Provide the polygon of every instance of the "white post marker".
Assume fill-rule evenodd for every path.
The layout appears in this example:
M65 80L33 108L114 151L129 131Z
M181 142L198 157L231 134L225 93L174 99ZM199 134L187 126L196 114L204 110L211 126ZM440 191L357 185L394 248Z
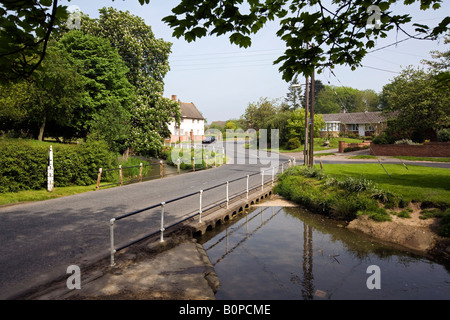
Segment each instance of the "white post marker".
M53 192L54 190L54 177L53 158L53 153L52 146L50 146L49 154L49 158L47 172L47 178L48 176L47 183L47 189L49 192Z

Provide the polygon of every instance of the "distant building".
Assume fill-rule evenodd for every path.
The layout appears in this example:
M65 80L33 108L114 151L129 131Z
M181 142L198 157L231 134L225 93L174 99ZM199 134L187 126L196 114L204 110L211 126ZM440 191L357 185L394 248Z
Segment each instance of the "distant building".
M344 112L340 113L327 114L323 114L323 119L325 122L325 127L321 129L320 136L325 137L328 135L336 138L340 132L358 134L363 137L366 136L378 135L386 128L387 118L382 112L365 112L349 113Z
M176 95L172 95L172 99L179 102L181 114L181 122L179 128L174 120L169 123L169 129L171 133L170 137L165 142L192 141L199 141L203 140L204 136L204 130L205 120L203 116L197 108L194 103L190 102L191 103L182 102L178 100Z

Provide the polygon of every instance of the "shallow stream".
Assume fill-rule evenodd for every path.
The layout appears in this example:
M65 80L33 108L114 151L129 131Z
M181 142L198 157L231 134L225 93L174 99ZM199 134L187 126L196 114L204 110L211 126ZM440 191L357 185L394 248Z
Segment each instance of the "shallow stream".
M213 264L221 283L215 299L274 299L279 300L302 299L450 299L450 265L444 265L414 254L385 245L346 229L340 221L331 220L296 207L257 207L251 209L249 213L208 232L199 239Z

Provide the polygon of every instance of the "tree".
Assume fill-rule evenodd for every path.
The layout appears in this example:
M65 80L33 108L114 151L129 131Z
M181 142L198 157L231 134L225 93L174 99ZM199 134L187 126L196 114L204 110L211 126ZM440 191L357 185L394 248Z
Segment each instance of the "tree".
M67 19L68 15L65 6L58 6L58 0L44 0L26 1L14 0L0 0L0 82L3 82L27 78L38 68L44 59L49 41L55 25Z
M254 128L257 132L260 129L267 129L268 125L267 120L273 115L277 112L277 106L276 101L272 101L267 98L262 98L257 102L249 103L245 111L244 117L249 124L249 128Z
M437 81L436 80L436 85L444 90L450 90L450 49L444 52L436 51L431 51L431 55L434 60L424 60L421 62L429 66L429 70L433 73L434 77ZM450 36L446 36L444 40L444 44L450 43Z
M134 102L131 112L132 116L131 123L132 128L127 144L136 152L151 154L157 153L163 148L163 139L170 135L168 124L172 119L180 120L179 104L170 99L162 97L164 86L163 80L169 69L168 60L171 44L161 39L156 39L151 29L142 18L132 15L128 12L119 11L113 8L101 8L99 19L90 19L86 18L82 20L81 29L87 33L108 39L113 47L117 48L118 52L129 69L127 76L130 83L134 86L137 98Z
M68 58L71 64L76 67L84 82L84 92L80 108L75 109L73 126L77 131L78 136L85 137L90 133L96 132L99 137L106 140L112 150L117 151L123 150L127 138L130 133L131 109L135 97L133 88L126 76L129 70L115 48L112 47L107 39L93 36L78 30L73 30L64 35L57 44L61 52L67 52Z
M74 114L80 103L82 97L83 87L83 82L76 69L69 63L67 53L58 51L56 47L52 46L47 49L47 54L40 68L27 79L15 83L11 82L3 85L4 92L0 101L0 109L3 116L10 119L14 123L19 123L21 127L28 127L35 131L33 135L42 142L46 130L49 124L53 133L57 132L57 137L62 136L68 137L62 128L70 127Z
M375 1L358 0L354 1L342 0L333 1L333 6L325 6L322 0L282 0L270 1L248 0L244 6L243 1L199 0L181 0L179 4L172 9L172 14L162 20L174 29L173 36L178 38L182 37L189 42L208 35L219 35L229 34L230 42L245 48L251 45L251 35L261 30L268 21L278 19L281 25L276 35L287 44L285 53L273 62L281 65L279 69L284 80L291 81L296 74L311 75L314 67L320 72L323 68L331 68L335 65L348 65L353 69L361 65L362 60L369 50L375 46L375 39L387 37L387 32L395 28L410 37L418 39L435 39L446 32L450 17L446 17L434 28L419 24L413 24L418 35L414 36L410 35L401 27L413 19L407 14L396 15L388 9L399 0ZM435 9L440 7L441 0L405 0L406 5L419 2L422 10ZM380 27L371 28L367 26L374 10L368 10L371 5L377 5L380 10ZM312 44L307 48L308 43Z
M342 110L342 106L337 95L335 91L332 87L327 85L318 95L315 101L315 113L321 114L338 113Z
M295 110L301 107L302 96L301 92L302 90L301 86L294 86L292 85L297 85L299 84L297 75L295 75L293 79L290 83L288 88L288 92L284 101L284 105L282 106L283 110L287 111L290 110Z
M290 118L287 122L288 136L289 139L294 138L298 138L303 145L305 142L305 109L301 108L303 109L298 109L292 112ZM321 114L314 114L314 137L318 137L321 129L325 127L325 123Z
M414 24L416 35L412 36L402 28L413 18L407 14L396 15L388 9L401 0L354 0L334 0L330 6L325 6L322 0L276 0L272 1L252 0L245 1L217 0L182 0L172 10L173 14L165 17L163 21L173 28L173 36L178 38L183 37L189 42L209 34L218 36L228 34L231 43L244 47L251 46L251 35L260 31L269 20L280 19L280 28L276 34L286 43L286 52L274 62L281 65L279 69L285 81L291 81L295 74L311 75L314 67L321 69L346 64L353 69L361 65L362 60L369 50L374 47L376 38L387 36L387 32L395 28L409 37L419 39L434 39L447 32L450 17L446 17L434 28L421 24ZM33 72L41 61L27 58L37 55L42 58L45 53L45 46L56 22L67 18L66 6L58 5L58 0L37 0L33 1L11 0L1 0L0 19L0 68L5 76L17 75L22 76ZM403 0L404 5L419 3L421 10L436 9L440 7L442 0ZM374 10L368 10L371 5L377 5L380 9L380 28L368 27ZM140 4L149 4L151 0L138 0ZM316 44L306 49L306 43ZM38 48L38 44L44 44L42 48Z
M388 124L388 132L400 139L407 138L417 142L422 142L427 138L435 139L437 131L441 128L448 126L450 122L450 94L448 90L441 90L435 86L437 81L432 74L427 72L420 68L415 69L411 66L407 68L389 84L383 87L383 94L386 104L384 111L389 114L395 114L395 116Z
M319 93L325 88L325 87L321 81L319 80L315 80L314 83L314 93L315 101L317 101ZM311 103L312 99L312 89L311 91L312 86L312 82L310 80L309 85L309 100ZM304 108L306 105L306 95L304 95L303 97L302 104Z

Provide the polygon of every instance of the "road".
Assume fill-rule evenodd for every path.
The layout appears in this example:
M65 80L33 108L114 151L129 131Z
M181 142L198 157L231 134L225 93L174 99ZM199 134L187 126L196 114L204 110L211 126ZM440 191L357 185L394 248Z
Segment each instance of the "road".
M69 265L81 265L92 262L109 253L109 220L114 217L192 193L231 180L251 174L260 172L261 168L278 165L278 154L269 154L261 153L259 158L255 150L245 150L240 143L225 143L224 147L231 163L217 168L188 173L134 184L75 195L62 198L0 208L0 299L14 298L23 291L42 283L64 276ZM116 245L119 246L160 228L160 208L117 221L115 231ZM199 200L197 195L165 206L165 225L170 224L189 214L198 210ZM226 185L204 193L203 198L203 207L226 198ZM246 178L229 184L230 196L246 189ZM250 178L250 186L261 184L261 175L255 175ZM271 179L271 170L265 178L266 182ZM280 160L288 158L280 155ZM214 146L219 146L217 141Z
M279 161L286 161L290 155L258 153L254 150L245 150L240 143L227 142L223 146L230 159L230 164L211 169L194 172L118 187L50 200L0 208L0 299L10 299L35 286L66 275L67 267L72 264L79 265L89 264L109 254L109 220L114 217L204 189L215 185L251 174L260 172L262 168L267 168L278 165ZM156 208L128 219L117 221L115 231L116 245L119 246L148 233L159 229L160 217L160 209ZM199 199L196 195L170 204L165 207L165 221L167 225L198 210ZM225 185L204 193L203 200L203 207L225 198ZM230 184L230 196L246 189L246 178ZM257 174L250 179L250 186L261 184L261 175ZM354 160L324 159L323 162L354 163ZM271 169L264 180L271 180ZM439 166L439 163L425 163L425 165ZM217 142L209 148L222 146ZM297 164L302 164L302 159L299 155ZM447 169L450 164L444 164Z

